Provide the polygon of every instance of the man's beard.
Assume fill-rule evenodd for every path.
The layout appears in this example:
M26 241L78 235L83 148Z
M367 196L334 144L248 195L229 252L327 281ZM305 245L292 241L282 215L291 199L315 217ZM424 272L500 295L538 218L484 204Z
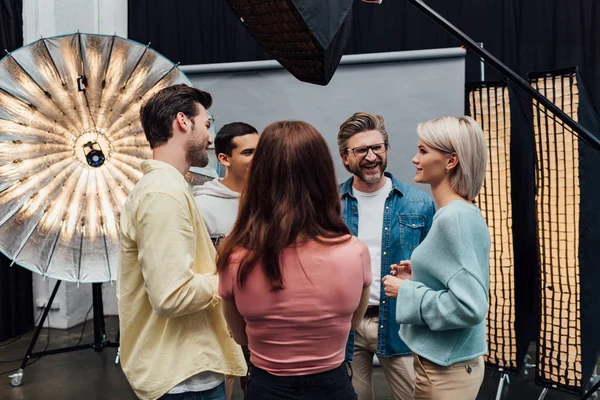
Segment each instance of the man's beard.
M186 163L193 167L204 167L208 165L208 158L207 141L199 140L197 141L190 141L187 146L186 153Z
M372 163L363 160L363 161L355 164L351 164L347 166L347 170L358 177L363 181L368 184L373 184L379 182L383 175L383 173L387 167L387 158L383 160L379 159ZM375 165L379 165L379 168L370 171L363 168L366 166L372 166Z

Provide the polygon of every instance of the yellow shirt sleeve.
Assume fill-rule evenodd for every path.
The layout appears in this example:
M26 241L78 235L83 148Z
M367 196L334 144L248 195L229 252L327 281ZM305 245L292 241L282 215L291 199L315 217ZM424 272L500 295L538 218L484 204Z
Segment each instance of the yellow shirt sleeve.
M164 193L148 193L141 198L132 222L138 246L138 259L144 279L146 289L152 308L159 316L167 318L176 317L200 311L218 302L216 279L213 275L195 273L193 269L196 245L194 232L188 207L174 197Z

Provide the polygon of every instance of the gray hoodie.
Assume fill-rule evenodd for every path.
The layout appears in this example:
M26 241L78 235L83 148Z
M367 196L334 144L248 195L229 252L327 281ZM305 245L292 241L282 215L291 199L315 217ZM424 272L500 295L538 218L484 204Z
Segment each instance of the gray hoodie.
M219 235L228 235L230 232L236 219L238 210L240 193L231 190L222 184L219 177L202 185L193 187L192 191L198 208L210 235L214 236Z

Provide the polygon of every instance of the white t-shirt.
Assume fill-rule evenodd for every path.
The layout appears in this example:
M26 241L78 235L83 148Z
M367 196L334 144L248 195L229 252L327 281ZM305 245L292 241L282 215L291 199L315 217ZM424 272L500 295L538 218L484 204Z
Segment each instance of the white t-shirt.
M210 390L221 384L225 378L223 374L215 373L210 371L206 371L192 376L180 383L170 390L167 394L177 394L189 392L200 392Z
M358 213L359 217L358 232L358 237L368 245L371 259L371 265L373 276L373 280L370 289L369 305L379 305L380 298L381 278L381 250L383 221L385 202L392 188L392 180L385 176L386 182L382 188L375 192L369 193L360 192L353 187L353 193L358 202Z

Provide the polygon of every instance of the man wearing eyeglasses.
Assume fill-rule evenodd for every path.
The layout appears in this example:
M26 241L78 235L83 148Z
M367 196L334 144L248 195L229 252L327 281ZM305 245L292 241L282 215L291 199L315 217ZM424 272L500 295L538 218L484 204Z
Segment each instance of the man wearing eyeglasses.
M347 360L352 360L353 372L353 384L360 400L371 400L375 399L372 381L373 356L376 354L395 399L413 399L414 383L413 358L409 349L399 337L399 326L396 320L396 299L386 297L380 279L390 273L390 265L410 258L412 251L425 237L430 228L435 210L434 202L424 193L403 182L386 172L389 143L383 117L359 111L341 125L338 135L339 152L346 169L354 175L341 186L342 215L353 235L365 241L369 248L373 278L368 309L359 327L350 333L346 354Z

